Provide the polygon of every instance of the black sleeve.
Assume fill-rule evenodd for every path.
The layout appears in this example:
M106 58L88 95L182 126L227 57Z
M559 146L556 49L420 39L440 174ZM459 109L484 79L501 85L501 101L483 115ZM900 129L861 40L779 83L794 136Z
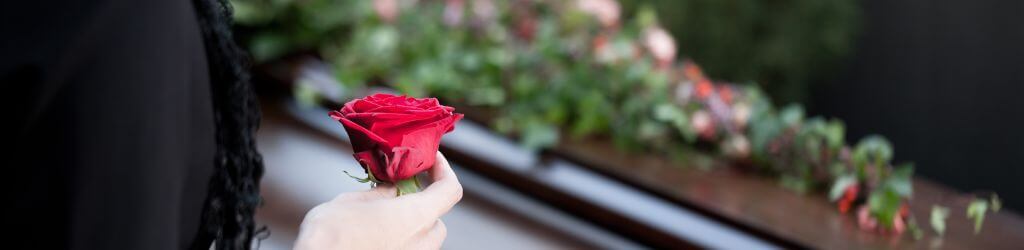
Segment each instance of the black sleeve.
M214 145L214 126L206 59L196 17L190 1L136 1L130 0L70 1L17 1L3 4L0 16L2 40L0 63L6 143L11 149L4 150L5 179L6 202L13 210L5 213L5 226L14 231L13 249L179 249L187 247L196 234L207 182L212 172Z

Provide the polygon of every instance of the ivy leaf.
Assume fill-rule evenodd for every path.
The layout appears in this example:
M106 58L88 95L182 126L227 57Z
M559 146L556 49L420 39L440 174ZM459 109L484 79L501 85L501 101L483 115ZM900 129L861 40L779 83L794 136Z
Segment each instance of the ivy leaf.
M908 163L909 164L903 164L892 171L891 175L887 178L886 185L898 194L903 197L910 197L912 194L912 181L913 165Z
M897 215L901 205L901 199L898 193L889 188L885 188L872 192L868 199L868 203L870 211L873 215L875 215L878 221L887 228L892 228L893 224L893 218Z
M838 178L833 185L829 193L829 197L830 201L835 201L839 199L843 194L846 189L852 185L856 184L856 177L851 175L845 175Z
M985 214L988 209L988 202L983 199L974 199L969 205L967 209L967 217L974 220L975 224L974 230L975 234L979 233L984 219Z
M946 226L945 222L949 215L949 209L945 207L937 205L933 205L930 217L930 223L932 227L938 235L943 236Z
M787 126L791 127L796 125L803 121L804 117L804 111L803 107L797 104L790 104L784 108L780 113L781 121Z
M828 122L825 133L828 142L830 147L834 149L838 149L842 147L844 142L845 126L841 121L834 119Z
M856 165L860 166L867 163L873 163L877 165L880 165L891 160L893 153L891 143L883 137L878 135L870 135L859 141L854 150L852 157Z

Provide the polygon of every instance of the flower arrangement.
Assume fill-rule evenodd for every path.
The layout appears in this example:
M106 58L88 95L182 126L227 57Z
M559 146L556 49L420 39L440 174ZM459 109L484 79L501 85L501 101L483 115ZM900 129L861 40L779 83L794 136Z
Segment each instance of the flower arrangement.
M437 96L441 99L493 110L495 117L489 124L497 131L516 136L527 147L540 148L552 145L566 137L608 137L621 149L663 155L670 159L686 159L679 147L700 147L738 164L752 166L776 178L785 187L801 193L825 192L840 212L853 214L864 231L898 235L908 231L918 238L924 231L906 209L913 196L912 164L892 164L893 146L881 136L866 137L854 144L847 144L844 124L840 120L806 116L799 104L779 108L755 85L739 85L713 80L692 60L677 61L674 38L658 22L653 10L643 7L630 19L623 19L616 1L413 1L391 0L359 1L301 1L237 0L238 22L251 31L250 48L257 60L268 60L284 54L312 50L335 67L338 79L348 88L364 88L369 85L385 85L411 96ZM986 212L1000 209L998 196L976 197L966 212L980 226ZM936 233L943 235L948 209L936 205L929 222ZM299 84L296 92L308 98L319 98L315 88ZM387 175L368 170L379 178ZM336 120L348 114L334 114Z

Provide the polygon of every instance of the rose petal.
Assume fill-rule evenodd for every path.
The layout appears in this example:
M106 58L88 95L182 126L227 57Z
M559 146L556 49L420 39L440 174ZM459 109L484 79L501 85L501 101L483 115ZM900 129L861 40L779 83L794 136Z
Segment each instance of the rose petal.
M396 147L391 149L391 156L388 160L384 178L380 180L391 182L395 182L401 180L408 179L411 175L407 176L403 176L399 175L400 171L403 170L402 167L403 162L409 161L408 153L411 149L407 147Z
M380 148L385 148L390 149L393 145L383 138L367 129L352 121L343 117L336 116L332 114L332 117L341 122L349 135L354 151L358 152Z
M408 114L423 113L432 112L445 111L447 110L439 107L429 108L423 108L408 106L400 106L383 106L375 108L368 110L361 111L361 113L404 113Z
M372 95L361 99L348 102L340 111L331 112L330 116L343 124L351 139L356 159L380 181L391 182L407 179L433 166L441 135L454 130L454 123L462 119L464 115L453 113L454 108L441 105L436 98L418 99L406 96L399 96L381 93Z
M382 105L374 102L362 100L354 100L354 101L347 102L342 110L342 114L347 114L363 112L382 106Z
M464 114L455 114L449 123L448 127L445 130L445 134L454 130L455 123L462 119L464 116Z
M407 145L402 142L407 135L415 133L420 130L429 129L437 130L438 122L447 119L442 116L432 116L428 117L422 117L406 120L394 120L374 123L374 126L370 128L374 133L378 134L387 141L395 143L394 145Z
M373 174L375 178L379 180L386 175L386 174L381 167L384 166L385 162L381 162L381 157L378 157L374 150L370 150L366 151L363 151L353 154L356 159L362 166L366 170Z

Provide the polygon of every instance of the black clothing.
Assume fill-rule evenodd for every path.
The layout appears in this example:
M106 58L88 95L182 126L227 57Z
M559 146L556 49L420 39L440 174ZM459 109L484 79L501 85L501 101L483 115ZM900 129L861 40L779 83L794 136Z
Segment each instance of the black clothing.
M191 1L138 1L128 0L60 1L14 1L0 9L0 71L6 140L13 149L4 149L6 205L14 210L5 212L4 225L13 232L13 249L181 249L189 246L198 231L203 202L213 169L215 146L215 126L206 56L197 18Z

